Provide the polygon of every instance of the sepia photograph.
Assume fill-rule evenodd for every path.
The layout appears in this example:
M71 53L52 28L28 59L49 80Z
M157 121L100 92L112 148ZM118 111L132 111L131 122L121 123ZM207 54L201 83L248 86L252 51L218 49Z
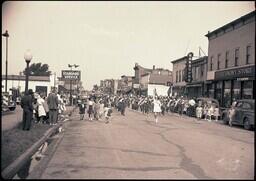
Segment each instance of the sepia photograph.
M206 180L255 180L255 1L2 1L2 53L1 70L2 74L1 105L1 179L91 179Z

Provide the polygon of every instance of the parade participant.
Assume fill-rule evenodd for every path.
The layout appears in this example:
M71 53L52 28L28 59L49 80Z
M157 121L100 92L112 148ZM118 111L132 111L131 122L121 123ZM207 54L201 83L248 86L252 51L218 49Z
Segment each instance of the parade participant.
M55 90L51 90L53 91L48 95L47 102L49 109L49 119L50 125L56 125L57 123L58 105L58 98L55 92Z
M104 108L104 113L106 122L104 123L109 123L110 121L111 116L112 112L111 105L109 104L108 106Z
M99 115L100 105L98 99L95 100L94 109L94 118L95 120L99 120Z
M153 105L154 103L154 110L153 108L155 120L156 124L158 121L158 116L161 112L162 111L161 108L161 103L158 97L156 96L154 96L154 100Z
M100 100L100 104L99 115L99 120L101 120L104 113L104 105L103 100Z
M88 112L89 120L93 120L93 118L92 118L94 110L93 109L94 101L93 103L92 98L89 98L88 107Z
M86 100L82 100L80 104L79 103L79 108L80 120L83 120L85 113L86 106L85 101Z
M121 110L120 108L121 114L121 115L125 116L126 103L125 102L124 98L121 99L121 105L120 103L121 108L120 106Z
M46 117L46 112L43 104L44 104L45 101L44 100L42 97L43 96L41 92L41 95L38 95L37 100L37 107L38 111L39 123L43 123L44 121L45 115Z
M27 130L26 131L30 130L31 124L33 113L33 107L32 103L33 99L32 101L33 92L30 88L27 93L26 91L25 94L22 98L21 101L21 106L23 110L23 117L22 126L23 130Z
M209 122L211 122L211 119L214 111L213 106L212 104L209 104L208 108L207 117Z

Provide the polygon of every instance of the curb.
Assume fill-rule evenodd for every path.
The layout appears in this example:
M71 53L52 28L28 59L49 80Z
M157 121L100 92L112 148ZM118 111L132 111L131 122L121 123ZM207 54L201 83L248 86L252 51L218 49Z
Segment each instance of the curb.
M41 146L50 136L58 131L59 127L60 127L65 123L64 119L65 121L66 116L64 116L59 120L57 121L60 123L50 128L45 132L43 136L21 155L14 161L1 172L2 177L5 179L12 179L22 167L34 154ZM74 107L70 112L72 115L72 113L75 109Z

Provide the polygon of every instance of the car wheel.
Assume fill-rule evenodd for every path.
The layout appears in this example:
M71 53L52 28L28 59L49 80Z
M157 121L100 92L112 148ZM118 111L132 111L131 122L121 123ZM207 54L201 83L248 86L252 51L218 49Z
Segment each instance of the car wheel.
M250 122L248 118L245 118L244 121L244 129L248 130L252 129L251 128Z

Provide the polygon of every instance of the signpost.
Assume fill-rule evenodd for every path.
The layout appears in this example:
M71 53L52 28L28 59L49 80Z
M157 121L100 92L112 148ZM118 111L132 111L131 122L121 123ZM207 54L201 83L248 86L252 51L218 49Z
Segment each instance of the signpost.
M68 80L80 80L81 78L81 72L80 71L66 70L62 70L62 78Z

